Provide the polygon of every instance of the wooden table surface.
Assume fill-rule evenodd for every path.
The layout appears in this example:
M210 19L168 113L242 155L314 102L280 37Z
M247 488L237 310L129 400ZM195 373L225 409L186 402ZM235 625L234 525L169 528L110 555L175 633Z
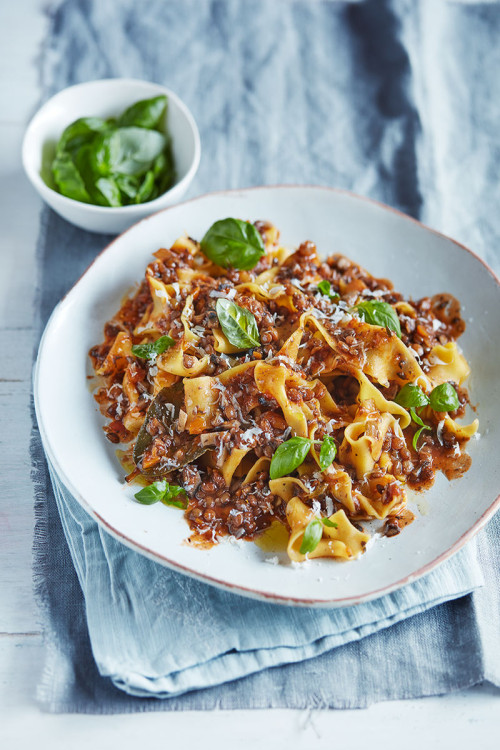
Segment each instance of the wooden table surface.
M35 690L43 662L43 644L32 592L31 563L33 504L28 447L30 426L29 401L33 338L34 254L41 203L25 177L21 166L20 149L24 129L39 100L39 77L36 58L47 27L44 0L5 1L0 6L0 410L3 425L0 435L1 475L0 522L0 747L10 750L29 748L72 748L117 746L124 750L160 740L176 747L194 747L199 741L206 749L232 747L251 748L268 736L274 748L283 748L295 741L304 746L358 748L365 742L376 749L436 747L459 749L471 745L485 750L498 747L500 691L486 685L449 696L377 704L364 711L260 711L152 713L121 716L46 715L36 705Z

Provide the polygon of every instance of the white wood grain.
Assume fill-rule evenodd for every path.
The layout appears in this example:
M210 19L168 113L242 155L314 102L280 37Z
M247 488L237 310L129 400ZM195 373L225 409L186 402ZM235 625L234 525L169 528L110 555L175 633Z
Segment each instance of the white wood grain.
M489 689L475 689L442 698L431 698L414 701L377 704L363 711L290 711L162 712L114 716L50 715L40 713L36 705L33 684L38 675L43 651L40 637L0 638L0 704L3 708L0 726L0 739L4 740L3 747L18 750L30 750L34 747L71 750L111 747L129 750L147 746L158 747L191 748L202 747L206 750L244 748L271 747L275 750L286 749L299 741L301 747L329 750L333 748L357 749L368 744L370 748L389 750L420 750L424 747L446 750L459 750L466 747L478 747L482 750L495 750L498 746L498 735L484 731L488 725L493 728L493 719L498 709L498 696Z
M35 690L42 668L44 654L32 595L31 576L31 553L33 518L28 449L32 322L31 309L34 287L34 256L40 201L21 172L20 146L26 122L39 97L36 57L47 23L43 10L46 0L18 0L0 3L0 102L0 243L0 485L0 748L19 750L35 747L57 749L118 746L123 750L160 742L178 748L252 748L258 745L288 748L292 742L323 748L357 748L368 741L371 748L418 750L425 746L445 750L473 746L486 750L498 747L498 692L488 686L441 698L379 704L363 712L350 711L318 712L283 711L156 713L110 716L52 716L41 713L35 701Z
M29 405L31 370L33 314L32 310L35 282L34 254L41 202L22 171L20 149L27 120L39 97L37 67L34 62L46 28L46 17L42 12L42 0L24 0L14 3L0 3L0 28L3 32L0 52L0 197L0 412L2 425L0 431L0 633L36 632L38 628L36 609L33 598L31 572L31 555L33 520L33 504L28 447L30 426Z

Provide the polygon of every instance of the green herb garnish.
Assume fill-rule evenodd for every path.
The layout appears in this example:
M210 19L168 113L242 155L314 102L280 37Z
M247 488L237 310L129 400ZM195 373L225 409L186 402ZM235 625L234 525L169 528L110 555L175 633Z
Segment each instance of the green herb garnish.
M160 128L161 121L166 109L167 100L165 95L161 95L147 100L141 100L132 105L123 113L119 119L118 124L121 127L133 126L156 130Z
M78 169L69 153L64 152L56 155L52 165L52 170L55 181L59 188L61 193L67 197L85 203L91 203L92 200L88 192L84 181Z
M339 300L339 294L332 291L331 284L329 280L323 280L317 284L318 291L323 295L326 296L332 300Z
M419 451L418 450L417 446L420 435L424 430L429 430L431 429L428 425L424 425L417 430L414 435L412 441L412 445L415 451Z
M241 349L246 349L256 347L261 345L259 333L256 321L254 315L248 310L225 298L218 298L216 305L216 310L220 325L224 334L232 345Z
M434 388L430 395L430 405L433 410L439 412L444 412L453 411L459 408L460 404L456 390L450 383L443 383Z
M412 384L406 384L398 393L394 400L397 403L405 408L415 407L416 408L428 405L429 403L429 397L422 391L420 387Z
M154 359L165 351L166 349L175 344L175 340L167 335L163 335L154 342L145 344L132 346L131 350L134 355L142 359L147 359L149 360Z
M279 478L289 474L302 464L306 457L310 449L312 442L310 438L294 437L279 445L272 458L270 466L270 480Z
M322 441L319 458L319 463L320 467L323 471L327 469L331 464L335 458L337 453L337 449L334 440L331 436L325 436Z
M135 497L138 502L145 505L151 505L158 502L180 508L185 509L187 505L187 500L176 499L182 495L186 495L185 489L180 486L167 484L166 480L158 480L144 488L135 494Z
M417 408L429 405L435 411L442 412L455 411L460 405L456 389L449 383L444 383L435 387L428 397L418 386L411 384L406 384L399 392L395 398L395 402L406 408Z
M265 253L264 243L260 234L252 223L233 218L227 218L215 222L206 233L200 243L201 249L208 258L219 266L243 270L253 269L259 260Z
M321 518L322 522L325 526L333 528L338 528L338 524L336 522L332 522L329 518Z
M354 309L358 314L366 323L384 327L395 332L398 337L401 338L401 329L399 319L397 313L391 305L385 302L377 300L366 300L355 305Z
M323 531L323 525L318 518L313 518L308 524L305 529L300 549L300 553L304 555L314 551L318 545L322 537Z
M138 102L126 110L119 119L81 118L70 124L64 131L56 147L56 155L52 164L52 172L57 189L62 195L79 201L103 206L116 207L147 202L164 193L174 183L175 173L170 138L160 127L167 107L167 96L160 96Z
M415 412L415 410L412 406L410 409L410 413L412 418L415 423L422 427L427 427L427 429L430 429L430 427L426 426L419 415Z
M394 401L405 408L409 408L412 419L420 428L415 432L412 442L413 448L417 451L418 440L421 434L425 430L431 430L430 426L425 424L415 410L428 405L435 411L442 412L453 411L458 408L460 404L456 390L450 383L444 383L435 387L428 396L424 393L420 387L412 384L406 384L399 392L395 398Z
M431 427L425 424L419 415L418 415L413 407L410 407L410 413L412 418L415 423L421 427L414 435L412 440L412 444L415 451L418 451L417 446L420 435L424 430L431 430Z

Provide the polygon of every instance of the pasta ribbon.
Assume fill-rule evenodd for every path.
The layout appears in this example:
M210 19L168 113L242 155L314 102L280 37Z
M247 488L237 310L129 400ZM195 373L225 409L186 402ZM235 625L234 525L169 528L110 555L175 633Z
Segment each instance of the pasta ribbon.
M291 530L287 551L291 561L302 562L307 559L326 557L333 557L347 559L358 557L363 551L370 538L366 533L358 531L351 523L342 509L328 517L333 526L323 526L323 537L313 551L306 554L299 553L305 530L308 524L315 516L314 512L303 503L298 497L294 497L288 503L286 511L288 524Z
M181 377L196 377L204 371L209 362L209 357L206 355L200 358L192 356L195 362L191 367L187 367L184 362L184 348L182 342L171 347L159 356L156 363L159 371L163 371Z
M346 427L344 439L339 450L339 457L341 461L355 468L358 479L362 479L371 472L381 456L384 441L390 429L397 436L404 439L399 423L395 420L394 416L388 413L380 413L375 407L373 401L365 401L358 410L354 422Z
M200 434L204 431L210 429L214 424L214 418L217 411L217 405L221 394L215 385L215 379L208 376L201 376L194 378L185 378L183 382L184 386L185 408L187 414L186 427L190 434Z
M449 342L445 345L437 345L432 348L429 357L431 364L429 375L434 385L438 385L442 383L451 381L461 385L470 374L470 368L467 362L458 349L456 342Z
M402 430L409 426L411 419L409 412L401 406L393 401L387 400L383 395L368 379L361 370L353 373L358 381L360 386L358 397L358 403L362 404L366 401L370 400L374 403L379 412L386 412L399 418Z

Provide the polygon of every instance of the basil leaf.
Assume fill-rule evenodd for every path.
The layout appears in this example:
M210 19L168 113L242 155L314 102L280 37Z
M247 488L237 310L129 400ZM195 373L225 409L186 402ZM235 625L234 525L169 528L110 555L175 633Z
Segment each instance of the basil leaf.
M144 174L151 168L154 161L162 152L166 144L166 137L157 131L136 127L123 127L97 137L93 144L93 158L95 171L104 176L108 176L114 173L138 176Z
M104 206L116 207L150 201L169 189L175 181L175 166L169 135L158 131L166 110L167 98L163 95L137 102L126 110L118 121L112 118L105 120L94 117L80 118L69 125L64 131L56 147L56 156L52 164L55 185L61 194L79 201Z
M132 176L126 175L117 174L114 178L115 182L118 186L123 195L124 195L129 199L134 200L136 197L139 189L140 183L138 178Z
M175 340L167 335L159 337L155 342L139 345L134 345L131 349L133 354L137 357L150 360L155 358L159 355L163 353L166 349L175 344Z
M306 527L300 548L300 553L305 555L306 554L314 551L322 538L323 528L321 521L317 518L313 518Z
M68 126L63 132L57 145L57 156L66 151L73 154L83 145L89 143L94 137L98 133L107 131L113 127L111 123L100 118L92 117L86 118L79 118Z
M65 196L74 200L87 203L91 203L91 198L88 192L84 181L77 167L73 161L69 153L64 152L56 156L52 165L52 171L55 183L60 193Z
M358 303L354 308L362 319L369 324L381 326L394 331L399 338L401 338L401 329L399 319L396 312L392 306L385 302L377 300L368 300Z
M218 298L216 305L216 312L223 332L232 345L239 348L244 349L260 346L261 343L256 321L254 315L248 310L237 305L233 302L224 298Z
M96 186L96 182L100 175L96 173L93 168L92 155L92 146L89 144L84 144L75 153L73 158L76 166L85 184L86 189L90 197L91 202L97 205L110 206L105 196Z
M135 200L137 204L146 202L151 199L155 182L155 177L154 172L151 170L146 173L146 174L140 187L137 193Z
M333 438L329 436L325 436L322 442L320 452L319 459L319 463L320 467L323 471L327 469L331 464L335 458L337 453L336 445Z
M177 485L170 485L164 480L160 480L152 483L135 494L135 498L142 504L149 505L159 502L181 508L186 508L187 501L176 499L181 495L186 495L185 489Z
M176 174L174 164L174 160L170 140L161 154L153 161L152 169L155 175L156 185L158 195L162 194L174 184Z
M322 280L322 281L318 283L317 287L321 294L328 297L333 300L339 299L339 294L332 292L331 285L330 281L326 280Z
M443 412L453 411L459 408L460 404L456 390L450 383L443 383L434 388L430 395L430 403L431 407L434 411Z
M252 223L233 218L227 218L215 222L206 233L200 243L201 249L206 256L216 264L225 268L231 267L236 269L247 270L254 268L261 256L265 255L265 248L261 235Z
M431 427L427 427L420 417L415 411L413 407L410 408L410 413L412 418L414 422L420 426L425 427L428 429Z
M160 501L161 497L163 496L165 481L161 480L150 485L142 489L134 495L137 501L145 505L151 505Z
M335 522L330 521L330 519L328 518L324 518L322 519L321 519L323 524L328 527L337 528L338 528L338 524Z
M413 437L412 444L415 451L418 451L417 444L421 433L425 430L429 430L431 429L428 425L423 425L414 435Z
M96 187L104 197L108 205L112 207L118 207L122 206L122 202L120 190L115 181L111 178L100 177L96 182Z
M302 464L308 454L312 441L308 438L298 437L294 437L279 445L272 458L269 471L271 480L276 479L289 474Z
M121 127L128 126L134 126L149 129L158 129L167 106L167 98L164 94L150 99L138 101L127 109L123 113L119 119L118 125Z
M183 499L178 498L183 495L186 496L186 491L181 486L175 485L167 485L166 491L163 496L159 499L163 504L172 506L184 509L187 507L187 498Z
M416 407L414 408L425 406L429 404L429 398L418 386L411 384L407 384L401 388L394 400L398 404L405 408Z

